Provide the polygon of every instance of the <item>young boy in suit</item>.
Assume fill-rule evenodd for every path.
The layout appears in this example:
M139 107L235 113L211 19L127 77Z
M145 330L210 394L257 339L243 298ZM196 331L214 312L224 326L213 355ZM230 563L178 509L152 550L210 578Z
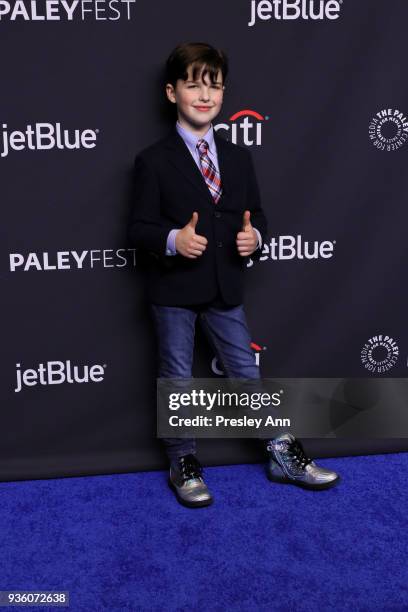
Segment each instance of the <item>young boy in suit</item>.
M195 324L197 317L228 377L238 378L260 378L250 344L251 340L243 307L243 278L246 260L267 239L267 221L261 206L260 195L251 155L248 149L224 140L214 131L212 122L221 110L228 68L226 54L205 43L187 43L176 46L166 62L166 96L177 112L177 122L165 137L141 151L136 157L134 171L134 207L129 232L133 245L148 252L152 256L149 271L148 294L158 339L158 377L190 378L192 374ZM319 467L305 454L300 442L290 434L285 434L264 443L270 454L267 473L270 480L316 489L327 488L339 480L335 472ZM195 439L172 438L163 440L170 463L169 482L179 502L191 508L212 504L213 498L202 476L203 470L196 456Z

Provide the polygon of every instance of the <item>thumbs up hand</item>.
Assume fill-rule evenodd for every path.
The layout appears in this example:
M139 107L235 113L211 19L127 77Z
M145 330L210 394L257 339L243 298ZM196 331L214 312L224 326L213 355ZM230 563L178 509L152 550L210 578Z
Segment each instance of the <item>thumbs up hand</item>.
M256 249L258 245L258 239L257 235L252 226L250 220L250 211L245 209L243 216L243 222L242 229L237 235L236 240L237 248L239 253L242 257L251 255Z
M175 239L175 244L177 252L185 257L194 259L202 255L206 248L208 242L206 238L196 233L196 227L198 220L198 213L194 211L190 220L182 229L177 232Z

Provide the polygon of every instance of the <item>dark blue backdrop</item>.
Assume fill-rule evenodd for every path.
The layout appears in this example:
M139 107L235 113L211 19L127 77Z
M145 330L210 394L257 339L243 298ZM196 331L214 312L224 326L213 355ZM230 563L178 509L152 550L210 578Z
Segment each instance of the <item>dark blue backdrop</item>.
M270 243L248 264L246 309L257 359L264 377L406 377L407 368L406 212L407 178L408 88L404 77L406 1L312 2L316 16L322 3L325 18L314 20L290 7L285 20L282 5L236 0L233 4L208 1L200 11L188 1L71 3L71 13L60 3L10 2L1 4L0 27L2 78L0 164L3 211L1 258L3 344L0 473L2 480L134 470L164 466L164 455L155 438L155 341L146 301L139 256L125 240L131 204L131 171L135 153L163 135L170 125L160 75L167 54L178 42L203 40L224 49L231 59L223 110L214 125L225 137L252 150L270 231ZM307 450L321 456L407 449L406 440L355 440L306 440ZM259 460L258 450L248 441L200 441L200 458L210 464ZM221 376L213 355L198 328L194 376ZM305 250L318 258L304 258ZM73 382L66 380L68 368Z

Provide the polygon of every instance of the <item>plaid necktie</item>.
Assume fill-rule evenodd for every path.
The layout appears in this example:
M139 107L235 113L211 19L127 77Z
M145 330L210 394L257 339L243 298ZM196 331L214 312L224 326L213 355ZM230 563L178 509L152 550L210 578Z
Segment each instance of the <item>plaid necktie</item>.
M203 139L199 139L196 146L199 152L202 172L215 204L219 201L222 193L221 180L214 164L208 154L208 142Z

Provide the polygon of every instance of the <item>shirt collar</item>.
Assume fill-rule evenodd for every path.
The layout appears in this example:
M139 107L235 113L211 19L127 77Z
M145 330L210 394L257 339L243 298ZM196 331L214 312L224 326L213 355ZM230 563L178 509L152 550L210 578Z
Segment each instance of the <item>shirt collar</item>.
M189 130L182 127L178 120L176 123L176 128L178 132L186 143L190 148L195 150L198 140L202 138L206 140L208 144L208 148L210 153L214 154L214 134L212 122L209 128L205 135L201 137L196 135Z

